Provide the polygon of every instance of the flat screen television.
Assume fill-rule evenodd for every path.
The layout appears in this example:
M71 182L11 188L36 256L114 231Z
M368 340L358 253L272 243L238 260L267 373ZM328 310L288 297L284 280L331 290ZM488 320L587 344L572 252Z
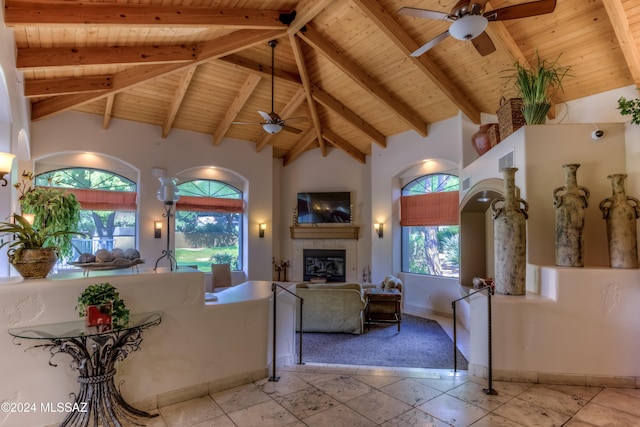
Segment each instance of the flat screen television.
M297 207L298 223L302 224L325 223L349 223L351 220L351 211L350 192L307 192L303 193L298 193Z

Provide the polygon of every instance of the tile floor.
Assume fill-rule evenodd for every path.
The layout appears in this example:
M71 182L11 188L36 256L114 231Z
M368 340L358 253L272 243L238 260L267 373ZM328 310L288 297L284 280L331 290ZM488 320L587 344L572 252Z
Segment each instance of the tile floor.
M160 408L159 416L148 423L148 427L203 427L207 426L270 427L309 427L374 426L390 427L403 426L428 427L453 426L496 427L517 426L561 426L576 427L599 426L640 426L640 389L589 387L493 381L492 387L498 395L487 395L482 391L488 387L487 379L470 376L466 371L402 368L382 368L346 365L305 364L279 368L276 373L281 378L276 382L265 379L249 384ZM462 331L460 349L468 358L468 336ZM438 319L450 334L451 326L449 319Z

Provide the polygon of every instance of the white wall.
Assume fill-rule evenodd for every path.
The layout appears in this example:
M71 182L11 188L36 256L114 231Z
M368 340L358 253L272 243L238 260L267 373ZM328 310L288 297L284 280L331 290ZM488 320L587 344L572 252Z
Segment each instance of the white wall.
M139 250L147 262L155 262L166 245L165 239L153 239L153 222L162 219L163 207L155 195L160 183L151 173L151 168L164 168L168 176L212 178L222 175L246 183L244 190L246 221L244 243L244 262L245 280L271 280L272 234L268 232L264 239L258 239L258 226L260 222L273 223L272 203L273 183L272 153L269 146L257 154L253 143L225 139L219 146L212 146L211 136L174 129L166 139L160 137L160 127L114 119L108 130L101 129L101 117L80 113L67 112L32 124L32 155L35 160L42 159L45 163L47 156L62 152L79 153L95 153L122 160L139 171L139 196L138 200L139 218ZM99 164L105 160L94 159Z

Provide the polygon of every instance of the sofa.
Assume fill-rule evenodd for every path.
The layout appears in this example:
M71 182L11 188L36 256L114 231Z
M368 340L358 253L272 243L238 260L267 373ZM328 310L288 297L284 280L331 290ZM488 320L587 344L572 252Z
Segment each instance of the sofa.
M363 334L365 302L363 295L362 286L358 283L326 283L319 284L303 282L296 285L295 294L304 299L302 314L303 332L318 332ZM299 312L296 312L296 330L300 331L299 320Z

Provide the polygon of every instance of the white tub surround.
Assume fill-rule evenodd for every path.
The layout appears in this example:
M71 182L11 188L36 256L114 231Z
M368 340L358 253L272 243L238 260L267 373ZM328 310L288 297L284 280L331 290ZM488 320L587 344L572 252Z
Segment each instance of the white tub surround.
M136 407L144 410L205 394L210 391L242 384L267 377L272 360L272 304L271 281L246 282L219 294L218 303L204 302L204 274L195 270L181 268L177 271L159 270L92 272L85 278L81 272L52 275L47 279L26 281L12 278L0 278L0 337L4 331L4 339L0 339L0 352L4 362L0 368L0 401L31 403L71 401L69 394L78 390L77 373L69 368L70 358L57 354L53 360L57 367L49 366L50 353L35 348L29 349L34 342L14 339L7 333L8 328L63 322L77 319L75 307L78 296L87 285L108 282L114 285L132 313L159 311L164 313L160 325L144 331L140 350L132 353L119 368L116 378L125 399ZM294 359L294 322L295 306L289 297L278 297L278 359L290 364ZM23 426L39 426L60 422L66 413L0 413L0 425Z

